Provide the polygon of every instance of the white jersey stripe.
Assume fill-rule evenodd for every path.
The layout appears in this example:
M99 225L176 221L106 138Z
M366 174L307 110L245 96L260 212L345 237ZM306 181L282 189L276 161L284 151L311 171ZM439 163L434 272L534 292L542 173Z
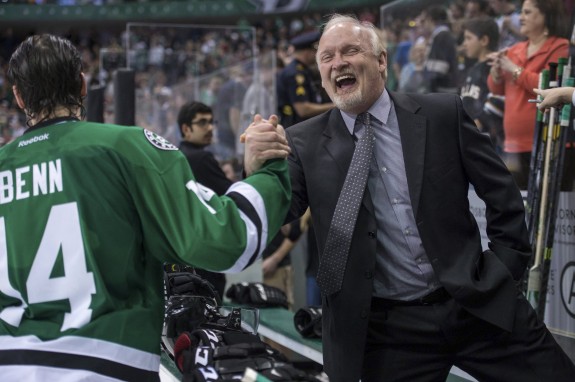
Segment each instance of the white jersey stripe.
M220 272L227 273L237 273L243 271L248 264L253 255L257 248L258 244L257 240L253 239L258 235L257 229L254 223L248 218L246 214L239 210L240 216L246 225L247 234L248 238L246 246L243 253L236 261L233 266ZM260 254L262 247L260 244Z
M3 381L15 381L38 382L54 381L63 382L76 382L80 381L85 382L118 382L119 380L88 371L47 367L25 365L23 366L14 366L0 366L0 374Z
M107 341L81 337L67 336L48 341L41 341L37 336L26 336L14 337L5 335L0 337L0 350L25 350L46 351L71 354L99 358L127 365L148 371L159 371L160 358L159 354L154 354L142 351Z
M229 273L240 272L245 269L259 244L258 258L266 247L268 231L268 221L265 206L263 199L256 189L248 183L242 182L235 182L228 190L226 194L234 192L242 195L253 207L261 222L261 232L258 232L256 226L249 218L246 214L240 211L240 215L246 226L247 237L246 240L246 247L244 251L233 266L222 272Z

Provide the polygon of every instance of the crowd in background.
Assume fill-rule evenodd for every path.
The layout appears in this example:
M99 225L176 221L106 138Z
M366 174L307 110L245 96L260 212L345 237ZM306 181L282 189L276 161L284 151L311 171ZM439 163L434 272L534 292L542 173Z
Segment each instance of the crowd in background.
M211 28L207 25L186 29L175 27L144 27L131 32L102 29L72 30L67 35L82 51L86 76L91 84L110 83L114 69L125 66L127 59L136 71L136 90L140 97L137 103L147 105L136 120L137 124L163 134L177 144L179 139L175 115L183 103L189 101L174 89L194 83L196 96L200 101L216 108L216 122L223 124L223 118L218 118L218 93L232 81L241 84L232 88L237 96L242 98L253 80L250 75L253 68L239 65L257 56L262 57L275 53L274 70L281 70L290 60L290 40L303 32L316 29L325 21L320 13L293 15L279 15L264 17L252 22L243 19L235 26L228 28ZM467 73L477 62L478 58L467 55L464 45L465 24L470 20L483 17L494 20L499 28L498 51L526 38L518 32L521 1L505 0L454 0L444 2L445 17L435 11L437 7L427 7L423 0L420 5L387 11L381 21L379 7L344 10L358 14L359 18L383 27L380 33L388 49L388 89L409 92L465 92ZM26 129L25 117L16 109L3 69L0 75L0 144L5 144ZM14 47L25 37L8 28L0 32L0 64L4 70ZM232 150L222 149L216 141L214 151L219 160L228 160L239 153ZM105 122L113 122L113 105L109 89L105 110ZM491 133L497 145L502 146L501 127L484 129ZM490 98L491 108L502 117L503 107L495 98ZM573 8L573 0L558 0L563 2L566 12ZM431 80L429 71L437 71ZM227 103L241 102L233 99Z

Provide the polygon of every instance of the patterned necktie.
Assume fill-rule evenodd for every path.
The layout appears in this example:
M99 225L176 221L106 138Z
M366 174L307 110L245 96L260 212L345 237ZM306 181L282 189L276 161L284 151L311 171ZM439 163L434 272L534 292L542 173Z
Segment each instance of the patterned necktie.
M342 285L350 246L360 205L362 201L367 181L374 145L374 134L370 122L371 114L363 113L356 118L356 130L358 123L364 125L364 132L357 142L341 193L338 200L327 236L324 253L321 258L317 278L318 285L324 295L329 295L340 290Z

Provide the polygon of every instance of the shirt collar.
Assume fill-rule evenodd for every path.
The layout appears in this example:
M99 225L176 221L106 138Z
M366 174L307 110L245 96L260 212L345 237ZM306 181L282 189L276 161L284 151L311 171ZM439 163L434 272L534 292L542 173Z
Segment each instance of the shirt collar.
M385 88L380 97L376 101L367 111L374 117L378 120L382 122L383 126L387 124L388 119L391 108L391 100L389 94ZM357 114L351 114L340 110L342 116L350 135L353 135Z
M442 25L437 26L432 32L431 36L430 37L430 42L440 33L444 31L450 31L449 27L446 27L448 26L442 24Z
M50 119L44 120L38 123L24 131L23 135L24 135L31 132L50 125L54 125L69 122L78 122L79 120L78 118L71 116L68 116L64 117L57 117Z

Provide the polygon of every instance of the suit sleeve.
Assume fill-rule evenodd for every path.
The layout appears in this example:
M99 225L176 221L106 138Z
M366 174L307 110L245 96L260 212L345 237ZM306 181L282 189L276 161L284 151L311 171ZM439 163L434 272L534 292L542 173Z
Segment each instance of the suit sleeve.
M213 190L202 185L196 181L184 156L177 150L161 150L140 138L132 136L125 139L124 145L132 145L133 151L130 158L124 157L125 175L128 189L133 196L134 208L138 211L143 234L143 244L147 253L165 262L183 263L209 270L223 272L239 272L254 262L261 254L266 245L281 227L289 206L291 190L286 160L268 161L262 168L243 181L234 183L222 197L218 196Z
M286 136L289 145L292 150L288 158L289 170L292 188L292 199L290 208L285 222L289 223L302 216L306 210L308 206L307 192L304 171L298 151L298 147L301 147L301 137L297 136L295 137L291 134L289 128L286 131Z
M511 175L499 156L495 151L488 135L480 132L464 110L460 98L455 96L456 107L458 114L460 130L460 147L462 159L467 175L477 194L486 204L487 235L490 241L489 247L507 267L517 281L523 275L527 264L531 256L531 250L525 220L525 211L522 197Z

